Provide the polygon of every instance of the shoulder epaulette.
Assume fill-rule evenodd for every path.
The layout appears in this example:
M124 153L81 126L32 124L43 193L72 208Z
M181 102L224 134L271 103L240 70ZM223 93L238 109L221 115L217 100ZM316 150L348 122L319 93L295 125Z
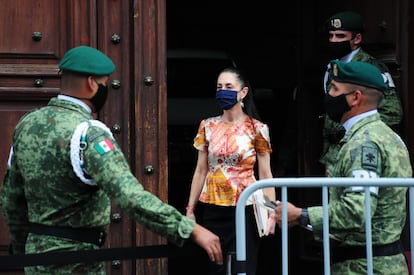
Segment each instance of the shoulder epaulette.
M84 164L83 155L84 151L87 147L86 135L87 131L90 126L95 126L100 128L107 132L113 138L112 132L110 130L106 125L101 122L97 120L88 120L78 124L72 136L70 144L70 157L72 166L74 172L83 183L90 185L96 186L98 184L92 179L87 177L87 174L84 168Z

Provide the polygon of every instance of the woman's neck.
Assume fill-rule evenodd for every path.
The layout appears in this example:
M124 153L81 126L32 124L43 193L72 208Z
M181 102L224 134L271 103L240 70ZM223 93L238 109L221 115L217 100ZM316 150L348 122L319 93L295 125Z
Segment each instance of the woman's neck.
M223 112L222 119L223 121L231 123L237 123L244 119L246 116L246 115L241 109L239 110L226 110Z

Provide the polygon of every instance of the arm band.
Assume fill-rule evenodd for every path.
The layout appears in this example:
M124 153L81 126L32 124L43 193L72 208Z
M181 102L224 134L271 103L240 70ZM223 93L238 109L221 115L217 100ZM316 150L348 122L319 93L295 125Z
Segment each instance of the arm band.
M300 225L305 226L307 226L309 223L309 217L307 208L302 208L301 215L299 219L299 221Z

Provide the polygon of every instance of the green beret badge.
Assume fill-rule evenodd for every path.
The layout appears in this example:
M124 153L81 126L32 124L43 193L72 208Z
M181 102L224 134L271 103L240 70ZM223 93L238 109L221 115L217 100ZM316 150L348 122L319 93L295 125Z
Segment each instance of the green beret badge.
M336 78L338 75L338 66L335 62L333 65L333 74Z
M337 19L339 18L335 19L332 19L331 22L332 27L335 27L333 28L338 29L342 27L341 19Z

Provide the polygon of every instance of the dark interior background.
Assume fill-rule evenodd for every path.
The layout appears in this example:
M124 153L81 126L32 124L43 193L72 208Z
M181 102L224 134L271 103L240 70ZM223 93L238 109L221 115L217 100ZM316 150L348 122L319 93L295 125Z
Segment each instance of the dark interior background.
M270 8L268 3L264 1L256 2L253 6L250 2L230 1L209 1L201 2L184 0L184 1L167 1L167 49L182 48L223 50L229 54L246 74L254 91L263 91L255 95L255 101L262 119L270 127L273 149L272 158L272 167L274 175L283 176L298 175L297 144L298 140L297 129L299 125L297 93L311 90L311 85L318 86L322 75L324 59L315 64L316 57L312 55L312 61L304 62L301 49L305 48L307 52L320 52L312 49L321 34L312 18L318 18L317 7L304 11L305 7L297 1L285 2L283 10ZM169 143L178 143L177 139L184 143L185 159L172 166L179 153L175 150L169 150L169 202L183 210L187 202L190 184L196 161L196 151L192 147L192 142L199 124L194 124L180 129L169 127ZM275 236L264 238L261 247L258 274L279 274L281 269L280 261L281 257L280 233L276 232ZM196 263L193 269L185 260L169 259L169 274L203 274L202 261L195 257L191 261ZM320 106L322 93L316 93L314 102L309 104L305 109L312 108L316 119ZM315 274L320 273L320 262L310 257L307 263L307 270L314 270ZM290 252L292 261L296 261L305 254L299 251L305 248L294 245ZM301 265L291 265L289 274L302 274ZM305 232L300 230L292 230L291 235L296 241L299 234L303 240ZM308 79L312 80L306 89L299 89L301 84ZM296 191L290 194L290 200L297 200ZM213 82L210 96L213 98L215 93ZM313 15L303 17L303 11ZM312 123L319 125L319 121L315 119ZM220 71L210 72L216 76ZM190 67L186 70L193 70L197 68ZM320 196L316 192L315 200ZM310 30L303 30L303 25ZM317 168L313 173L320 173ZM194 94L199 93L195 89Z
M167 49L183 48L223 50L231 55L241 69L246 73L255 94L255 101L262 119L270 127L273 150L271 161L273 173L275 177L304 176L323 176L323 169L318 160L322 149L321 140L323 101L322 77L329 58L326 53L327 34L324 30L324 22L334 13L345 10L353 10L365 15L370 13L371 5L357 1L334 1L320 0L304 1L296 0L283 2L283 7L267 1L245 2L233 0L227 1L214 0L201 2L186 0L179 1L167 1ZM178 140L186 145L185 160L177 161L175 165L170 161L178 156L176 151L169 150L169 202L184 211L188 196L192 175L196 162L196 150L191 147L199 123L179 129L169 129L169 144ZM300 229L291 229L289 233L290 274L319 274L323 272L319 245L312 240L311 234ZM281 252L280 231L273 236L263 239L260 254L258 274L279 274L281 270ZM289 191L289 200L299 205L312 205L320 202L320 190L310 189L301 189ZM377 54L393 46L386 43L392 38L378 39L379 33L372 33L364 37L367 47ZM170 274L202 274L201 263L197 263L197 268L191 269L185 261L169 260ZM382 3L377 3L377 7L383 12L387 10ZM214 84L212 82L211 97L215 95ZM217 75L219 71L214 71L211 75ZM190 67L186 70L196 70ZM372 41L380 42L375 45Z

